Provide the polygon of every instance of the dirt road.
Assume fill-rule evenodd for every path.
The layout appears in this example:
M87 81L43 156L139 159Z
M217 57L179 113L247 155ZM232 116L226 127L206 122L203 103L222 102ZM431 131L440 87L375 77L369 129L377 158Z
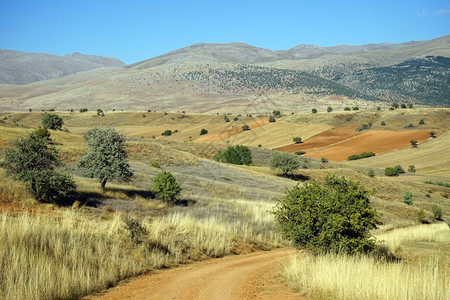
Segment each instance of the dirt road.
M298 295L293 292L280 277L280 264L288 259L296 251L291 249L279 249L267 252L260 252L237 256L227 257L200 262L185 266L138 277L125 284L119 285L106 294L96 297L89 297L85 299L107 300L116 299L250 299L301 299Z

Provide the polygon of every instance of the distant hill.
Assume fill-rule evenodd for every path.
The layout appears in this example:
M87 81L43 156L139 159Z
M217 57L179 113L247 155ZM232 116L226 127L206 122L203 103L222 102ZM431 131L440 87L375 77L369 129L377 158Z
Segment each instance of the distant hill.
M109 67L118 67L126 65L118 59L91 55L84 55L76 52L62 56L40 53L26 53L18 51L0 49L0 84L12 84L21 85L43 80L61 77L98 68Z

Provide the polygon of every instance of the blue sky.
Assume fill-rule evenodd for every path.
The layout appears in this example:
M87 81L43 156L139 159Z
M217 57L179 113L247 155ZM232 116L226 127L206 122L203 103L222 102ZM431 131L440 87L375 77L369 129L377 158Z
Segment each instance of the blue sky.
M177 1L111 0L53 0L0 0L0 48L30 52L41 52L62 55L73 52L114 57L128 63L140 61L199 42L221 43L240 42L273 50L288 49L299 44L314 44L324 46L340 44L360 44L386 42L404 42L414 40L427 40L450 34L450 0L351 0L267 1L263 0L255 1L201 1L181 0Z

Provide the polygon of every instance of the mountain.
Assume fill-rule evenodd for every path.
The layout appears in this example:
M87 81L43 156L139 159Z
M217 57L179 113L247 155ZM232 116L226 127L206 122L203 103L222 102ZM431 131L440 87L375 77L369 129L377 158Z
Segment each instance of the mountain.
M126 65L118 59L91 55L84 55L76 52L62 56L40 53L26 53L18 51L0 49L0 84L14 84L19 85L28 84L33 82L66 76L80 72L105 67L120 67Z
M194 112L266 112L278 109L286 111L309 111L313 108L326 108L330 106L337 109L355 105L370 107L390 102L411 102L419 104L449 106L449 79L450 35L435 40L397 44L385 43L356 46L344 45L325 47L310 45L300 45L287 50L274 51L241 43L217 44L200 43L127 66L94 69L62 77L20 86L0 85L0 110L74 109L87 108L146 110L184 110ZM63 58L74 59L82 58L90 63L99 64L101 58L72 54Z

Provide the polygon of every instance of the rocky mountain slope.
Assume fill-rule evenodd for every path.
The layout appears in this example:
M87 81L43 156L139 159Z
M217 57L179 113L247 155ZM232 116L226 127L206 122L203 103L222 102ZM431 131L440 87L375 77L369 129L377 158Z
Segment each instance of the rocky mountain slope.
M0 49L0 84L12 84L21 85L43 80L61 77L98 68L109 67L118 67L126 65L118 59L91 55L84 55L76 52L62 56L40 53L26 53L18 51Z

